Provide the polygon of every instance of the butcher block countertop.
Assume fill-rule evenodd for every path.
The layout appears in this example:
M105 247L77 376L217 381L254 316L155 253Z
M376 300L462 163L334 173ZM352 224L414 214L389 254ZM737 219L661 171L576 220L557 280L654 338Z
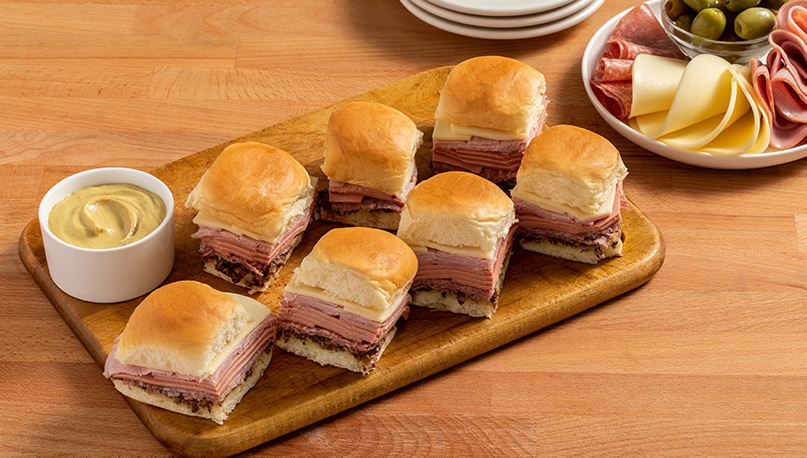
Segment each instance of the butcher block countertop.
M602 134L618 147L630 173L623 186L632 206L631 218L659 232L633 239L654 244L653 263L628 291L599 301L582 289L579 296L593 306L515 339L501 338L503 344L377 396L365 396L360 403L245 450L251 456L415 456L658 455L803 456L807 444L807 160L754 170L714 170L683 165L649 152L624 139L601 118L588 99L580 75L580 61L589 38L608 20L635 2L610 0L578 26L549 36L515 40L486 40L455 35L426 25L395 1L164 1L50 3L9 1L0 3L0 255L0 455L73 455L170 456L173 452L102 374L94 350L71 324L53 290L29 271L33 221L43 194L62 178L91 167L118 166L165 173L209 158L210 151L234 139L281 135L285 128L323 117L328 107L387 88L479 55L499 54L525 61L545 73L550 101L548 123L578 125ZM513 282L529 283L523 267L529 263L522 253ZM621 259L629 267L636 259Z

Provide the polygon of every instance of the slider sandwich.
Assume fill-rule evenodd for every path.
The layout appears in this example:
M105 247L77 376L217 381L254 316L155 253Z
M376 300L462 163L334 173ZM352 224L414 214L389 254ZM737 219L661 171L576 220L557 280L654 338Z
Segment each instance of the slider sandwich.
M423 134L411 119L399 111L383 104L370 102L350 102L333 112L327 125L324 162L321 168L328 178L328 186L319 193L315 218L356 226L365 226L393 230L397 229L400 215L409 192L417 181L417 169L415 163L415 155L422 142Z
M628 173L617 149L606 139L586 129L568 125L559 125L547 128L530 143L518 172L517 183L511 193L519 222L516 237L521 247L534 252L594 265L603 259L622 256L622 224L621 209L628 207L622 184Z
M410 248L393 234L380 229L363 227L345 227L331 230L321 237L294 273L283 294L278 316L277 346L287 351L324 365L336 366L365 375L374 369L383 352L396 333L398 320L408 316L410 299L409 290L417 269L417 258Z
M436 109L432 151L432 166L435 172L457 170L475 173L503 187L510 188L515 184L516 173L527 144L542 129L546 116L546 82L543 74L529 65L514 59L498 56L482 56L463 61L454 67L444 83Z
M141 402L186 415L206 418L222 424L229 414L261 377L271 360L277 321L265 305L249 297L217 291L209 286L195 281L180 281L168 284L152 292L135 308L122 333L115 342L105 363L104 376L111 379L116 389L128 397Z
M228 145L220 154L188 196L186 205L199 211L192 221L200 227L192 237L200 239L200 250L204 263L204 271L235 284L249 289L250 293L265 291L276 278L301 238L311 218L314 202L314 184L304 167L286 151L258 142L245 142Z
M492 182L471 173L454 171L441 173L419 183L411 192L402 216L397 235L414 249L418 259L418 271L412 286L412 304L477 317L490 317L495 311L511 252L516 219L513 204L508 195Z

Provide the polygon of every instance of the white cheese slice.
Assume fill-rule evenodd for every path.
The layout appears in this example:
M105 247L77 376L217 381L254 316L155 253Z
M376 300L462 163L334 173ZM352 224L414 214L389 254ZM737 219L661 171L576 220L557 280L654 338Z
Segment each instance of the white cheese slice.
M701 54L692 59L687 66L683 74L676 94L664 124L657 130L649 130L642 133L652 138L658 138L669 134L722 114L726 113L731 102L733 74L729 71L730 64L722 58L707 54Z
M754 97L749 67L730 64L722 59L712 57L696 58L687 67L674 101L668 110L637 116L629 121L633 128L651 137L661 132L667 132L654 138L670 146L683 150L723 155L755 154L765 151L770 140L770 127L767 115L758 105ZM646 71L640 66L639 71Z
M348 312L352 313L377 322L383 322L395 312L397 306L404 297L394 297L390 302L391 306L384 309L379 309L361 306L353 302L338 298L325 294L322 289L299 283L295 284L289 283L284 290L291 293L304 295L336 304L342 307Z
M514 133L496 129L464 126L453 123L443 119L436 118L433 134L433 138L444 140L452 140L465 141L470 140L472 136L481 137L496 140L522 140L527 138L529 132L527 131Z
M246 235L255 239L266 241L270 243L274 243L274 240L270 240L260 234L237 227L223 221L211 215L201 211L199 211L192 221L195 224L199 226L207 226L222 229L224 229L239 235Z
M258 325L264 321L271 312L267 306L254 299L242 295L231 293L226 293L237 301L247 311L247 320L245 325L237 335L230 341L223 346L221 350L209 363L204 373L204 376L209 376L216 372L222 364L235 350L241 343Z
M581 221L608 216L612 211L615 199L619 198L616 192L616 185L606 191L604 200L598 209L592 212L585 212L578 208L566 204L560 203L550 200L529 192L524 192L523 200L525 200L547 210L562 214L567 214Z
M714 140L728 127L744 116L750 109L750 103L743 95L737 82L730 84L728 103L723 113L677 131L667 137L660 138L660 140L674 147L687 150L698 150ZM749 148L753 143L753 139L750 143L742 140L734 142L740 148ZM753 133L755 138L758 128L748 133ZM749 138L746 134L740 138Z
M687 65L686 61L647 54L640 54L635 58L632 68L632 101L629 118L652 113L668 111L677 93L680 81Z
M739 120L725 129L717 139L704 147L703 151L714 154L734 156L744 154L758 154L764 152L770 144L771 130L770 121L766 112L759 104L754 96L754 90L751 80L751 71L749 66L735 64L730 68L745 98L749 101L750 111ZM744 138L748 140L745 145L739 144Z
M414 252L424 252L428 250L428 248L436 249L444 252L466 256L488 259L492 259L492 255L496 252L485 250L479 247L446 245L430 241L429 241L422 245L414 245L410 242L407 242Z

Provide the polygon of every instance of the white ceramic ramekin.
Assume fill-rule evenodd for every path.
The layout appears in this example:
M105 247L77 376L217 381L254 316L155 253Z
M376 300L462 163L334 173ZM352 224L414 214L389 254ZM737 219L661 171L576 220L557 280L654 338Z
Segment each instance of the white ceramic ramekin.
M81 172L68 177L58 183L47 192L40 203L38 215L49 273L55 284L68 295L88 302L111 303L129 300L145 294L158 287L171 271L174 261L174 201L171 191L162 181L150 174L138 170L125 168L98 168ZM75 191L85 187L113 183L130 183L159 194L166 206L166 217L154 231L142 239L128 245L106 249L89 249L69 244L56 237L48 227L48 216L53 205Z

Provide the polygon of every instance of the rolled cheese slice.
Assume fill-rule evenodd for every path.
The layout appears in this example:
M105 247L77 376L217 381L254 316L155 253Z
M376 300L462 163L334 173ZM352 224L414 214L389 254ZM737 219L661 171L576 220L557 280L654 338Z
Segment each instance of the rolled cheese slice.
M770 140L770 125L766 114L755 101L750 80L750 68L746 66L732 65L720 57L704 54L692 59L685 67L671 103L669 102L669 89L658 92L658 84L652 84L647 81L667 79L666 88L675 77L662 75L657 72L672 72L675 67L671 65L653 65L657 60L642 59L634 70L638 83L634 82L634 95L640 100L636 112L643 113L630 119L631 126L646 136L682 150L732 156L761 153L766 149ZM670 103L667 109L663 108L666 103Z
M632 68L632 100L629 118L661 112L667 112L670 108L677 92L681 78L688 63L683 60L647 54L639 54L634 60Z

